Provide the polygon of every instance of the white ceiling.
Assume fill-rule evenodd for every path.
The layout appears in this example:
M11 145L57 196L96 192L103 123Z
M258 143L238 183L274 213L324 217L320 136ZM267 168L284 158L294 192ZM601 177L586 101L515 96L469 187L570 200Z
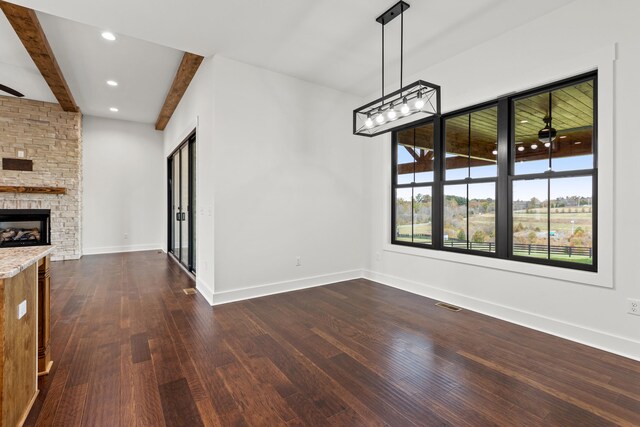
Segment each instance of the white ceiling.
M101 29L39 12L38 17L72 93L83 114L121 119L154 124L182 57L180 51L120 34L115 41L111 42L101 38ZM116 87L111 87L106 84L106 80L114 80L120 84ZM116 114L108 110L112 106L120 109Z
M101 85L108 71L122 73L117 76L125 85L131 112L120 111L130 120L150 121L157 113L177 66L178 52L138 41L131 37L180 50L208 56L217 54L365 97L380 87L380 25L373 20L396 1L392 0L224 0L101 0L13 0L13 2L44 12L96 27L92 28L40 14L45 30L78 103L85 113L98 114L87 104L95 102L99 110L112 94ZM405 76L415 73L576 0L538 0L533 3L523 0L409 0L411 7L405 15ZM390 82L398 76L399 19L387 26L387 69ZM118 43L110 47L94 36L98 28L113 31L120 37Z
M154 124L182 57L180 51L119 34L116 41L110 42L101 37L101 29L39 12L38 17L70 89L83 114ZM4 15L0 12L0 82L23 93L26 98L52 102L57 101ZM119 82L118 87L111 87L106 84L107 79ZM118 113L110 112L110 107L118 108Z

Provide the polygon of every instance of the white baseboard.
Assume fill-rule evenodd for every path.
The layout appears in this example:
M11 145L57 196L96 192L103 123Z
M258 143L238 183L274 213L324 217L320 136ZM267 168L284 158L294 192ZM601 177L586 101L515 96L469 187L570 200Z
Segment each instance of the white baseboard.
M201 295L205 298L210 305L214 305L213 291L212 291L210 286L200 278L196 276L196 288Z
M83 255L61 255L59 256L53 255L52 254L51 259L52 262L59 261L75 260L79 260L82 256Z
M262 285L230 291L226 291L212 294L212 305L216 305L270 295L324 285L332 283L362 278L364 273L361 269L316 276Z
M390 275L364 270L364 278L415 294L446 302L486 315L583 344L632 359L640 361L640 342L627 338L618 336L551 318L501 305L438 288Z
M135 245L117 246L99 247L87 248L83 249L83 255L88 255L107 254L111 253L132 252L152 250L162 250L162 243L156 243L154 244L141 244Z

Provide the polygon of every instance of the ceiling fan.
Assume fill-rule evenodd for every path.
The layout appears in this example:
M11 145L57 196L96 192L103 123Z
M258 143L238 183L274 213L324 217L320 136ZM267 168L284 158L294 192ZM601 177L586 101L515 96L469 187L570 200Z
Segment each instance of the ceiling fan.
M7 86L0 84L0 91L2 91L8 93L17 97L23 97L25 96L21 93Z

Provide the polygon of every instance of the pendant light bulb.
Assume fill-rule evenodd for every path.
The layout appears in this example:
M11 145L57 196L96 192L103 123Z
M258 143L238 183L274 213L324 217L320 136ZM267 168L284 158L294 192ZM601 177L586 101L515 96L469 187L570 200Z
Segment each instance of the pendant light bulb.
M425 104L425 102L422 98L422 93L420 92L418 92L416 101L415 102L415 108L419 110L423 108Z
M376 122L380 125L384 123L385 121L384 115L383 115L382 111L379 110L378 114L375 119Z
M405 98L404 96L403 101L401 108L401 113L405 115L408 115L410 111L410 107L408 105L406 97Z
M393 107L393 105L391 105L387 113L387 118L390 120L395 120L397 116L397 112L396 111Z
M365 121L365 125L368 129L369 128L373 127L373 119L372 121L371 116L369 112Z

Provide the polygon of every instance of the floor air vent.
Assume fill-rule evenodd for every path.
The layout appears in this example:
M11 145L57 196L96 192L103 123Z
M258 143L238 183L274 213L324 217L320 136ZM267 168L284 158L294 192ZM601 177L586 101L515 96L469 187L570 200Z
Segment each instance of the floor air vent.
M461 308L444 302L439 302L434 305L438 306L447 309L447 310L457 312L462 310Z
M183 291L185 294L190 295L195 295L197 291L196 290L195 288L184 288Z

